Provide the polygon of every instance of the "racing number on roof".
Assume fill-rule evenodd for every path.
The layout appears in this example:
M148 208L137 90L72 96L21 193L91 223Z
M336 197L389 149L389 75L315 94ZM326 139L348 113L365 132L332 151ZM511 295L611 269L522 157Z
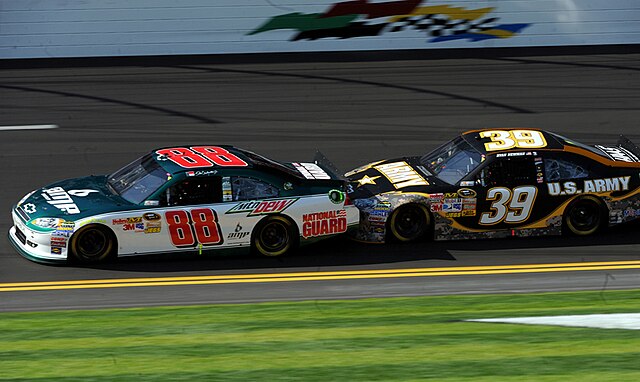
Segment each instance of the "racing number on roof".
M480 132L480 138L490 138L491 142L484 143L486 151L491 151L504 150L514 148L530 149L547 147L547 143L542 133L534 130L493 130Z
M164 156L178 165L184 168L195 168L210 167L216 165L223 167L244 167L248 165L245 161L223 148L215 146L195 146L197 147L185 148L180 147L157 150L156 154Z

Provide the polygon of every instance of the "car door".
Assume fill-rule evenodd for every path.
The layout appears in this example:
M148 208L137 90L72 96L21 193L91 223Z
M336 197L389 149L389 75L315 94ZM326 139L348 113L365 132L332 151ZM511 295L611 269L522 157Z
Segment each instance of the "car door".
M460 196L467 194L468 198L475 198L474 210L464 204L471 205L471 201L464 203L464 199L461 207L463 212L468 209L467 216L461 216L457 219L461 225L474 230L505 230L521 227L530 223L536 206L540 199L542 188L542 158L529 151L520 153L502 153L491 157L470 176L464 179L460 184L470 186L457 191Z

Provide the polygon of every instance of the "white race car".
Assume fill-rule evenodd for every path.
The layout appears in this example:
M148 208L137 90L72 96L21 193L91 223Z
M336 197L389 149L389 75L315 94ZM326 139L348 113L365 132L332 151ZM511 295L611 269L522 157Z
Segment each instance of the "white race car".
M217 250L245 247L267 256L279 256L291 252L299 245L345 232L359 223L359 211L350 202L345 192L346 180L334 174L330 166L316 163L280 163L251 152L230 146L190 146L157 149L110 175L69 179L46 186L27 195L13 208L13 226L9 233L12 244L25 257L38 262L62 262L72 259L82 262L100 262L110 257L176 252Z

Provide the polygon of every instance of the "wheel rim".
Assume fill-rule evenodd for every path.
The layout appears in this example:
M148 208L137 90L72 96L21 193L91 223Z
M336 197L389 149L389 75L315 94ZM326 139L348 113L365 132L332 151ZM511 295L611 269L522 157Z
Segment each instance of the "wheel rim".
M281 222L277 221L267 223L261 231L259 239L262 247L267 251L272 252L276 252L281 250L287 246L289 242L289 235L287 227Z
M86 258L94 258L102 256L108 244L108 239L105 234L105 233L100 230L96 229L89 229L80 236L77 241L77 245L78 251L80 255Z
M567 225L575 235L587 235L595 232L600 226L602 219L602 212L598 203L587 199L578 201L574 206L572 206L567 217Z
M569 218L571 225L575 231L582 232L588 232L596 229L600 223L600 212L598 207L595 203L589 202L580 202L571 209L569 214Z
M427 217L423 210L419 207L404 207L397 210L393 225L394 232L399 239L407 241L417 239L425 232L425 228L428 222Z

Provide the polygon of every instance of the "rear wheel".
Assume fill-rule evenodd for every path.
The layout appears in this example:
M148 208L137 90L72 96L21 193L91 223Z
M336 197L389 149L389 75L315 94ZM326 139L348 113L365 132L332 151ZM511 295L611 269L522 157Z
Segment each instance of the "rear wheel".
M254 231L252 242L253 248L259 253L265 256L273 257L278 256L282 256L291 252L296 247L297 241L295 225L291 220L283 216L269 216L262 221Z
M586 196L578 199L571 203L567 208L564 214L564 223L569 232L575 235L583 236L592 234L601 229L606 222L606 208L601 200L593 196Z
M106 260L113 252L115 240L112 233L107 228L96 225L90 225L82 228L73 235L70 245L71 254L79 261L85 263L94 263Z
M425 205L419 204L407 204L399 207L392 213L389 222L389 227L391 236L398 241L405 242L415 241L424 237L431 227L431 216Z

